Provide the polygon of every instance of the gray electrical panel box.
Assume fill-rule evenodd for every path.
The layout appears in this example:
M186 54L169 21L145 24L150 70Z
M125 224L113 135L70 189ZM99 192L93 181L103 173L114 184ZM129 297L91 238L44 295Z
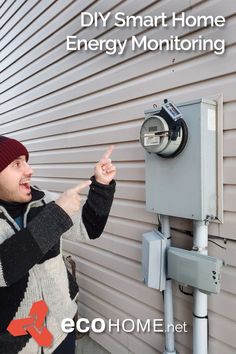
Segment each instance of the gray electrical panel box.
M179 155L173 158L163 158L154 153L145 152L146 168L146 202L147 210L153 212L160 214L187 218L197 220L204 220L209 217L217 218L217 190L216 137L216 102L204 99L200 99L193 101L176 105L181 112L188 129L188 139L185 147ZM145 119L151 116L156 109L145 111Z
M169 247L167 252L168 272L168 277L173 279L185 285L189 285L193 287L197 288L201 291L208 294L213 293L219 293L220 289L220 270L223 265L223 261L214 257L209 256L201 254L195 251L190 251L173 247Z
M161 290L161 291L165 289L166 277L166 239L160 231L154 230L143 234L142 251L142 271L145 283L149 287Z

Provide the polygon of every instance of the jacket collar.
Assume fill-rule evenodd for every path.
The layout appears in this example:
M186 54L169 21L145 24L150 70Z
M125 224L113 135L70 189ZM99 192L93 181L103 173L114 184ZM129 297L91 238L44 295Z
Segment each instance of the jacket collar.
M31 188L32 198L30 202L28 203L30 203L41 200L42 199L45 197L45 193L41 190L39 189L35 186L32 187L31 185Z

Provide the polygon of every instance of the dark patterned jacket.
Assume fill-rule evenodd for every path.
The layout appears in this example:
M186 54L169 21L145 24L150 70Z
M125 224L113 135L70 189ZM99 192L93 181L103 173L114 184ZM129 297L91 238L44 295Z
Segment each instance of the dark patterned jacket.
M53 345L49 348L44 348L45 354L50 354L57 348L67 335L61 331L61 321L65 318L73 318L77 310L76 299L78 292L78 286L66 268L61 251L61 236L73 240L86 240L96 238L100 236L105 226L112 202L116 184L113 180L108 186L100 184L92 176L92 182L87 200L82 209L82 213L75 215L71 218L53 201L55 194L37 189L32 187L32 199L28 204L23 218L24 228L20 230L17 224L7 212L5 208L0 204L0 354L41 354L41 349L35 340L29 335L14 337L6 330L12 319L28 318L32 304L40 300L45 300L49 310L46 320L46 326L53 336Z

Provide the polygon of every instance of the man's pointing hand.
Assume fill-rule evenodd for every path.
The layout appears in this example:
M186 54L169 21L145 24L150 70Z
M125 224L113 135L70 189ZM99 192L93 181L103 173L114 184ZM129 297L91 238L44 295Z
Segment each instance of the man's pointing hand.
M90 179L76 186L65 191L55 202L58 205L70 216L74 214L79 211L80 206L81 202L80 192L91 184L91 183Z

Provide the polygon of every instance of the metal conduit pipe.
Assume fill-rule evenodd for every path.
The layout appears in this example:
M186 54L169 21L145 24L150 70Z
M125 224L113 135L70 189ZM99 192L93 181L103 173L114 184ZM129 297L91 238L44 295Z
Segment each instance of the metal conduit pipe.
M193 354L207 354L208 350L208 334L207 299L207 295L203 293L197 289L194 289L193 300ZM207 249L208 243L208 222L204 221L194 221L193 226L193 249L202 254L207 255L208 253Z
M164 314L165 336L165 350L162 354L177 354L176 349L175 351L174 329L173 305L172 288L172 280L167 278L166 283L166 288L164 292ZM160 218L161 218L161 222L162 234L166 237L167 241L167 250L171 245L171 240L170 229L169 216L161 215Z

